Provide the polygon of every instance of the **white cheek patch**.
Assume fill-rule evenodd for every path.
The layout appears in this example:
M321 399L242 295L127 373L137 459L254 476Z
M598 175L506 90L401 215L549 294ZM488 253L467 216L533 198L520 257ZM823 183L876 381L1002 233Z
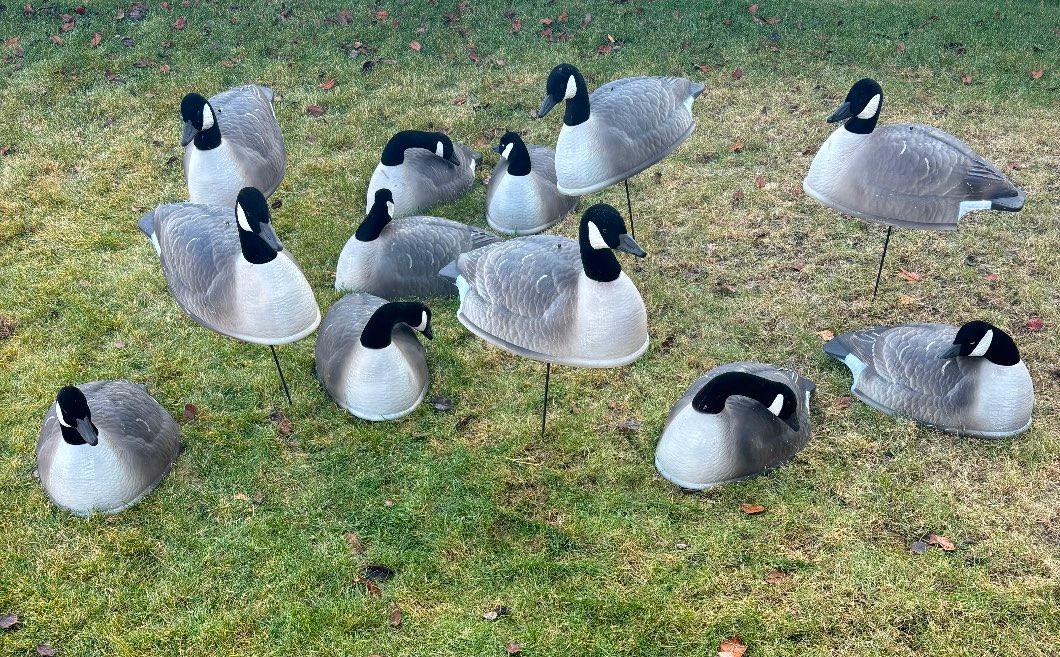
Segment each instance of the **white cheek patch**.
M435 153L438 157L444 157L444 148L443 143L439 141L436 146Z
M779 416L780 411L783 407L784 399L782 394L778 394L772 403L768 408L769 411L776 416Z
M215 121L213 113L209 105L208 104L203 106L202 115L202 129L207 130L213 127Z
M244 212L243 208L237 204L236 211L237 222L242 229L248 232L253 232L249 225L249 223Z
M387 201L386 204L387 212L391 219L394 215L395 205L393 201Z
M878 93L870 100L862 111L857 116L861 119L869 119L876 115L880 105L881 97Z
M992 341L993 334L993 330L988 330L974 350L970 353L970 357L983 357L989 349Z
M55 409L57 418L59 423L64 427L69 428L73 428L70 424L66 422L61 408L57 403Z
M514 145L513 143L509 143L502 152L501 156L505 159L509 159Z
M421 318L422 316L421 322L416 328L416 330L422 332L426 329L428 322L427 312L422 312Z
M591 221L587 222L590 245L595 249L610 249L611 247L607 244L598 228L594 222Z
M568 79L566 87L564 99L569 99L573 98L577 93L577 83L575 78L572 74Z

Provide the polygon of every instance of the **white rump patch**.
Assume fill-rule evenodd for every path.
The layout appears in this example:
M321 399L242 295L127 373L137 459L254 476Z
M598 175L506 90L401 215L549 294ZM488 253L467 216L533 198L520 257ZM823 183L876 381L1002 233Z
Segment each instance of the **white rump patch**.
M986 209L990 209L992 205L992 202L988 200L978 200L974 201L961 201L959 205L958 218L959 219L964 215L972 211Z
M587 222L590 245L595 249L607 249L611 248L606 242L595 223L591 221Z
M861 119L869 119L876 115L878 111L881 99L880 94L875 94L865 107L857 116Z
M203 106L202 113L202 130L207 130L213 127L215 120L213 113L209 104L208 103Z
M438 157L444 157L444 146L442 142L438 141L436 146L435 153Z
M573 98L577 93L577 82L574 76L572 74L568 79L566 87L564 99L569 99Z
M852 389L856 385L860 374L867 366L865 363L852 354L848 354L843 360L843 361L851 371L853 380L852 383Z
M503 150L501 157L505 159L509 159L512 150L515 143L509 143Z
M971 357L983 357L989 349L991 345L993 334L993 330L988 330L973 351L968 355Z
M782 394L778 394L772 403L768 408L771 413L778 416L783 406L784 399Z
M416 328L416 330L422 332L426 329L428 321L427 313L424 311L421 316L421 322Z
M250 227L242 206L237 203L236 208L236 213L237 221L240 227L244 230L248 232L253 232Z

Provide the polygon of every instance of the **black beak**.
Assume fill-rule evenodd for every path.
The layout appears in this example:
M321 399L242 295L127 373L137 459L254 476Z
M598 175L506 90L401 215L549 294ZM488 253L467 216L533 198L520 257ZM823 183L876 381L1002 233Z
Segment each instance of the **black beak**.
M938 359L947 359L956 357L960 355L961 348L961 344L953 344L945 350L938 355Z
M493 147L492 150L495 153L500 154L504 151L502 145L498 144L498 145Z
M828 117L827 122L830 123L835 123L843 121L853 116L852 109L850 102L844 102Z
M428 340L433 340L434 334L431 325L428 323L422 333Z
M91 446L96 446L98 443L98 435L95 427L88 419L78 419L76 423L76 428L79 434L85 442Z
M544 117L557 103L551 96L550 94L546 94L541 103L538 113L538 118Z
M270 246L277 252L282 251L283 247L271 223L260 222L259 225L258 235Z
M616 248L616 250L628 253L641 258L645 257L647 254L634 239L628 233L624 233L619 238L619 244Z
M199 132L190 121L185 121L183 127L181 139L181 143L182 147L186 147L195 137Z

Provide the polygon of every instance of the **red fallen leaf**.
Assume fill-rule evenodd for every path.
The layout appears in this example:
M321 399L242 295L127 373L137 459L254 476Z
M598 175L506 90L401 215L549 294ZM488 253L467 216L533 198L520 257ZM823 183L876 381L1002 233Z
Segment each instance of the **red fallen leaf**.
M319 84L318 87L323 90L331 90L336 84L336 79L332 78L326 81Z
M17 36L8 38L4 41L4 45L10 47L15 47L19 46L20 42L20 37Z
M731 76L733 80L738 81L744 77L744 73L742 68L738 67L732 71Z
M736 153L737 152L741 152L744 147L743 141L738 139L732 143L729 147L730 152Z
M379 586L369 579L362 576L359 576L353 580L354 585L363 586L370 595L374 597L381 597L382 592Z
M904 279L911 282L917 282L921 280L922 276L918 273L909 271L903 268L899 268L899 276Z
M712 71L712 69L710 66L703 64L695 64L694 66L703 73L708 73Z
M541 33L541 37L548 39L552 34L552 28L545 28Z
M925 542L929 545L938 547L945 551L954 551L958 548L946 537L932 533L927 536Z
M984 279L989 282L996 282L998 281L1000 277L996 274L994 273L990 273L985 276Z
M521 30L522 26L522 22L520 18L515 18L511 23L511 33L515 33Z
M72 19L62 23L60 28L61 32L67 32L71 30L76 26L76 22Z
M825 342L832 340L835 336L833 331L826 329L822 330L816 332Z
M388 622L391 627L396 629L402 626L403 620L403 612L398 608L396 608L390 613Z
M160 72L165 73L169 73L171 69L170 65L168 64L164 64L159 68Z
M315 104L311 104L306 107L306 114L312 117L317 118L324 115L327 111L322 107Z
M743 657L747 650L747 646L737 637L731 637L719 645L717 653L717 657Z
M1026 324L1027 328L1033 332L1037 332L1041 330L1044 326L1044 322L1042 318L1035 316L1029 319Z
M289 418L281 411L276 411L270 415L270 419L277 424L277 429L280 434L284 436L289 436L293 431L293 426Z
M1036 80L1041 78L1044 73L1044 68L1038 68L1040 69L1032 70L1030 73L1031 78Z
M742 502L739 506L740 510L744 513L750 515L760 514L766 510L764 506L757 504Z
M13 614L7 614L9 615L0 616L0 630L12 630L17 628L20 622L18 616Z
M765 187L766 183L764 176L758 174L755 178L755 184L757 188L761 189Z
M416 52L420 52L422 48L422 46L419 42L414 40L410 42L409 46L412 50Z
M54 45L62 45L64 42L62 38L57 35L51 35L50 38Z
M374 19L377 21L383 21L387 19L389 15L387 10L383 9L377 10L374 14Z
M520 644L513 642L509 642L506 646L506 650L508 654L517 654L521 653L521 648Z
M566 23L569 17L569 16L568 12L564 11L562 11L558 16L558 20L563 23Z
M901 40L897 45L897 52L901 54L905 52L906 50L906 46L903 41L902 43Z
M748 10L749 12L752 16L756 14L760 6L756 3L749 6Z
M95 32L92 37L89 44L93 47L97 47L101 44L102 38L102 34L99 32Z
M86 14L85 13L87 8L82 5L80 5L75 8L74 12L80 15Z
M467 44L468 56L473 62L478 63L480 60L480 56L478 55L476 46L472 43Z
M545 18L540 21L542 25L549 26L553 24L553 19L549 18Z
M187 20L183 17L179 17L174 21L173 25L174 29L179 30L183 30L187 24Z
M162 9L169 10L170 8L170 6L169 2L162 2L161 5Z
M971 84L972 82L972 76L965 74L967 75L963 75L960 79L962 84L967 85Z
M610 54L613 48L613 45L609 43L605 43L598 46L596 51L600 54Z
M185 420L192 420L197 417L198 409L196 405L191 403L186 403L184 409L183 416Z
M338 24L344 26L350 24L352 17L351 11L347 9L343 9L338 12L337 19Z

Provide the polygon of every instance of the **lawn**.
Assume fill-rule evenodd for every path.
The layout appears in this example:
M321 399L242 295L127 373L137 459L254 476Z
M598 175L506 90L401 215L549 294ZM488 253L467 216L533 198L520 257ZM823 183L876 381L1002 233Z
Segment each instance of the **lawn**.
M367 7L329 3L150 2L146 8L93 2L87 6L36 1L0 4L0 400L0 615L17 614L19 625L0 634L0 655L30 655L43 643L62 655L420 655L712 656L723 641L737 636L753 656L1057 655L1060 651L1060 361L1057 351L1060 178L1060 7L1054 2L723 2L507 3L491 0L410 0ZM272 85L291 161L272 222L304 268L324 310L340 296L332 289L337 254L361 218L367 180L389 135L402 128L439 129L486 152L506 128L521 130L529 142L553 144L562 118L533 119L550 68L565 60L579 65L592 86L632 74L682 75L709 86L694 108L699 127L683 148L631 182L645 260L621 259L646 300L653 346L635 365L611 370L554 369L548 433L538 436L544 366L486 346L458 324L455 301L432 302L436 339L427 345L433 396L452 400L450 411L425 405L400 423L369 424L346 415L323 394L313 375L313 337L280 350L295 400L287 406L267 350L221 337L189 321L170 297L157 259L135 225L145 210L184 198L178 105L186 91L211 94L248 80ZM957 233L895 232L878 300L869 300L884 230L824 208L801 194L801 179L830 128L824 121L856 78L878 78L886 92L883 120L928 122L957 135L1004 169L1029 195L1024 212L970 214ZM947 436L850 402L848 371L825 357L819 333L910 321L963 321L988 319L1012 333L1034 377L1037 399L1033 429L1014 440L987 441ZM140 381L181 422L185 450L163 485L142 504L116 517L74 518L50 504L34 477L34 445L46 408L64 383L110 378ZM695 376L738 358L794 367L817 383L811 443L793 462L771 475L701 494L683 494L655 474L652 454L669 408ZM483 225L484 185L437 215ZM396 573L374 592L359 579L367 564L384 564ZM914 553L909 546L932 532L951 539L957 549ZM586 198L626 207L621 186ZM745 515L740 503L762 504L764 513ZM508 614L484 619L500 604Z

